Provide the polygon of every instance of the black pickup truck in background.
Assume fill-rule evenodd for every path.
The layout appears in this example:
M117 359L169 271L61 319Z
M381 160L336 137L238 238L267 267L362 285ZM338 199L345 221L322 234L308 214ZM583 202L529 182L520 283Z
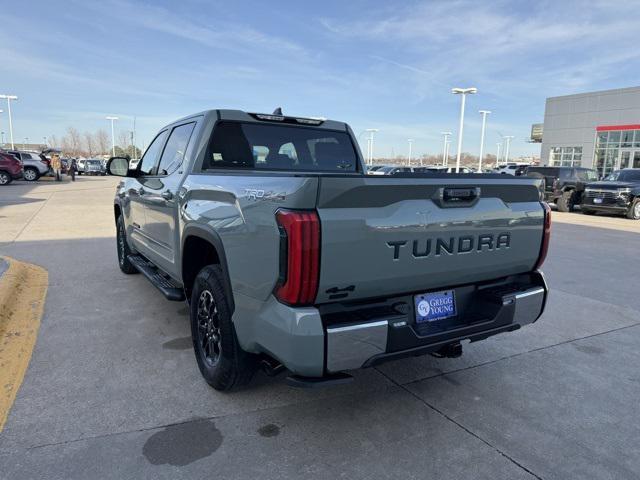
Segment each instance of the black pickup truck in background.
M625 214L629 219L640 220L640 168L626 168L628 169L617 170L613 172L601 181L590 183L586 185L581 205L581 209L584 214L593 214L599 212Z
M548 203L555 203L559 211L564 212L569 212L573 211L574 207L581 204L584 190L587 183L596 181L598 178L596 172L591 169L576 167L533 166L527 168L525 173L527 176L544 179L540 188L544 193L544 200Z

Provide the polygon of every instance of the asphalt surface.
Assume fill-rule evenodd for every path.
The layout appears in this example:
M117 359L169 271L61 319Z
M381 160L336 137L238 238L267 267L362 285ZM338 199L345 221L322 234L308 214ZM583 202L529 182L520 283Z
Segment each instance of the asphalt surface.
M638 225L631 220L556 214L550 253L544 268L552 291L547 311L537 324L466 347L461 359L423 357L401 360L355 373L355 381L348 385L312 391L293 389L280 380L259 375L248 389L232 394L215 393L199 376L190 344L186 305L166 301L141 275L123 276L117 266L111 203L116 179L80 177L75 184L42 182L36 186L17 182L0 189L0 253L41 265L49 270L49 293L36 347L28 371L0 438L0 479L61 478L314 478L563 479L636 479L640 477L640 300L638 293L640 267Z

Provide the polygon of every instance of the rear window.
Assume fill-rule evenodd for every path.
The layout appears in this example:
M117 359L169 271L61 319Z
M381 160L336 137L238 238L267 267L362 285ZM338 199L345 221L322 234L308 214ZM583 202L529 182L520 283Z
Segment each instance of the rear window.
M548 167L529 167L526 172L528 174L534 173L538 173L544 176L549 176L558 177L559 175L559 170L558 168Z
M617 180L620 181L630 182L640 181L640 170L622 170L619 175Z
M220 122L216 126L210 140L202 170L221 169L244 169L335 172L355 172L357 168L357 157L350 136L345 132L314 128L252 123L228 122Z

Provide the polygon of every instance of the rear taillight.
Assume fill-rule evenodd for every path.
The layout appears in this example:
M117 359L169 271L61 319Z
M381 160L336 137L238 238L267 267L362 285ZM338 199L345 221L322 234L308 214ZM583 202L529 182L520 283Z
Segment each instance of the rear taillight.
M539 255L538 259L534 268L536 270L540 268L544 262L546 258L548 251L549 244L551 231L551 210L548 204L544 202L541 202L544 210L544 227L542 241Z
M280 233L280 271L278 284L275 290L275 297L283 303L296 306L312 304L317 294L319 274L320 250L320 223L316 211L298 211L281 209L276 212L276 219Z

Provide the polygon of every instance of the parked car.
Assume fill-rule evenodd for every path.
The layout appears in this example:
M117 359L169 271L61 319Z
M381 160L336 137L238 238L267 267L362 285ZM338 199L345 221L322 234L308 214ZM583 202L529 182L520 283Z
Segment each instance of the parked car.
M522 175L528 164L516 163L510 163L498 166L493 172L501 174L506 174L514 176Z
M594 182L586 184L582 199L581 208L582 212L586 214L593 214L597 212L615 213L624 214L630 219L640 220L640 168L626 168L628 169L618 170L613 172L601 181Z
M529 166L526 171L526 175L529 176L542 179L541 190L544 194L544 200L549 203L555 203L559 211L564 212L569 212L573 211L574 207L581 204L585 185L598 179L597 173L591 169L579 167Z
M414 172L419 173L425 173L429 172L436 173L456 173L456 167L446 166L425 166L421 167L414 167ZM461 166L458 173L474 173L474 170L468 167Z
M85 165L86 159L78 159L76 162L76 171L78 175L83 175L81 174L85 173Z
M173 122L160 130L133 172L124 156L110 159L108 173L123 177L114 194L114 216L119 267L124 274L140 272L170 301L190 300L191 333L197 365L206 381L215 389L228 390L249 381L257 364L272 373L289 370L288 383L299 386L342 383L352 378L344 371L374 366L392 359L431 353L441 357L460 357L463 341L478 341L534 323L544 311L548 288L539 269L546 256L550 233L550 208L539 200L538 179L504 177L472 180L453 175L440 182L425 176L368 176L352 130L343 122L250 113L234 110L210 110Z
M23 166L22 161L17 158L13 155L5 152L0 152L0 185L6 185L15 180L22 178L23 174Z
M87 175L106 175L106 170L103 163L102 159L85 159L84 174Z
M43 160L39 154L32 152L27 152L15 150L9 150L8 152L23 162L23 178L27 181L36 181L43 175L47 174L49 171L49 164L44 160Z

